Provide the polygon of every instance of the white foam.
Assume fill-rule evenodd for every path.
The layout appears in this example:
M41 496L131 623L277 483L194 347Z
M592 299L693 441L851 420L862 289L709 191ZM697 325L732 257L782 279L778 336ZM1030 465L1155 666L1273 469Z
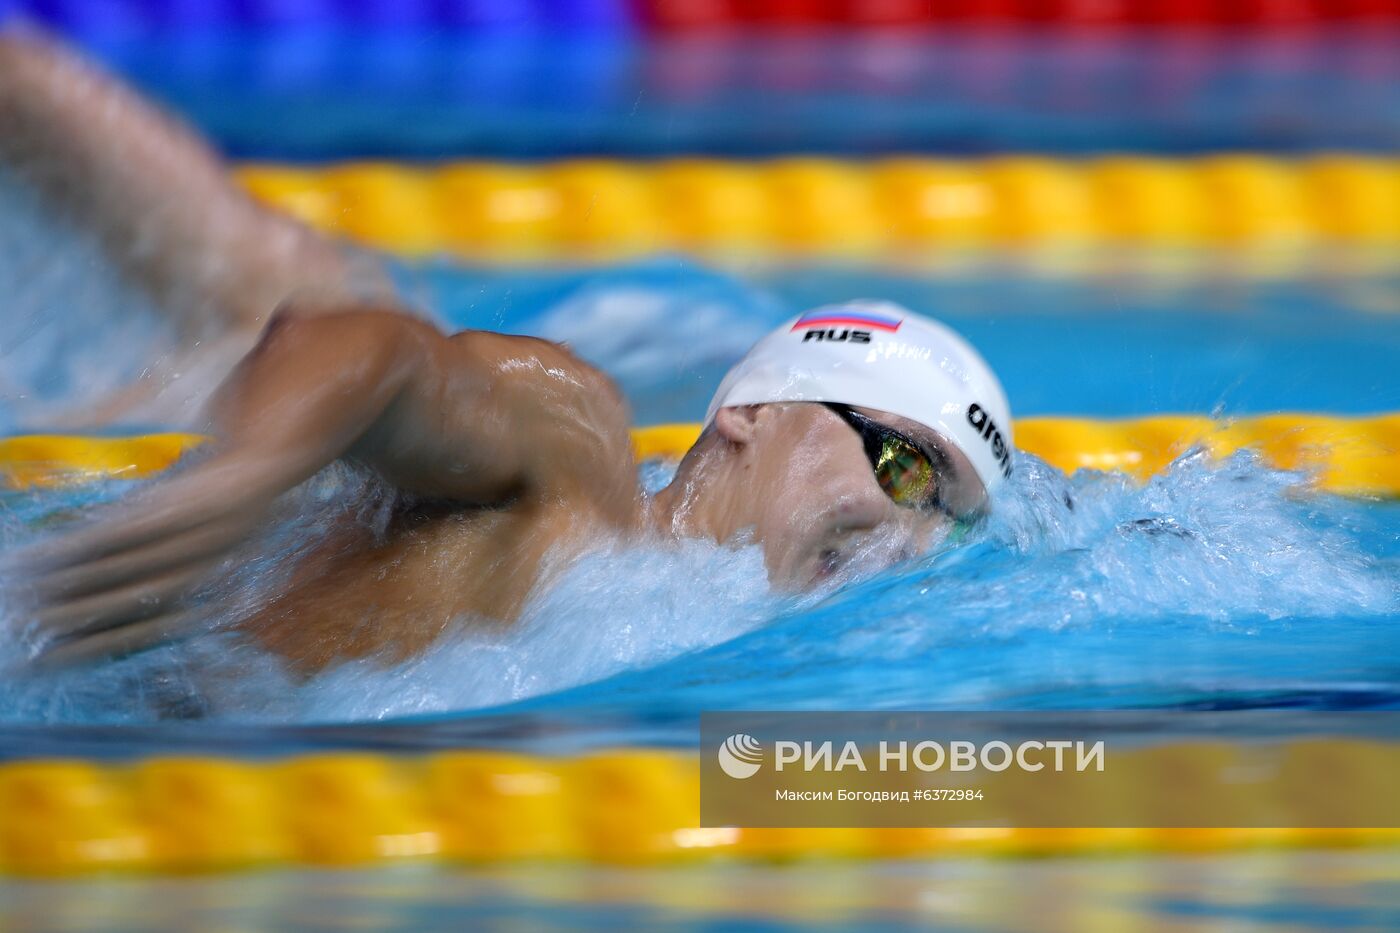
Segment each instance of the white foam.
M1218 464L1190 454L1144 486L1115 475L1082 473L1070 479L1024 455L1007 498L966 543L874 575L843 589L790 600L770 592L758 548L685 541L610 542L561 569L505 635L464 628L415 660L385 668L372 660L345 664L297 686L268 657L217 634L71 675L0 684L0 721L146 721L158 715L209 713L224 719L288 722L361 720L482 708L566 690L739 639L718 666L701 655L684 669L722 695L761 683L786 685L800 704L922 702L960 696L973 703L1007 684L983 680L977 668L931 680L918 671L952 648L972 652L994 671L1005 640L1030 633L1056 634L1072 657L1076 631L1100 638L1119 630L1189 623L1195 657L1210 659L1211 632L1260 632L1295 619L1388 619L1400 610L1400 566L1375 559L1338 520L1341 500L1301 494L1301 476L1266 469L1248 453ZM287 500L287 514L250 553L256 554L213 603L227 617L273 593L296 552L312 547L332 517L350 509L371 525L382 524L388 506L383 491L352 470L329 470ZM191 668L216 681L212 711L195 704L181 692ZM9 543L32 536L34 509L6 511L0 527ZM1117 675L1141 678L1171 668L1169 659L1139 658ZM1090 677L1096 663L1090 655L1073 677ZM14 639L0 639L0 654L17 655ZM1035 671L1016 669L1015 677L1034 680ZM73 502L73 492L46 497Z
M145 295L129 286L104 257L94 238L57 222L42 210L34 195L0 172L0 281L5 289L0 317L0 431L12 431L21 425L43 424L54 412L75 410L130 381L171 347L171 335Z
M695 649L727 641L762 624L773 615L778 601L769 591L760 551L752 546L733 549L693 540L680 542L606 547L574 562L547 591L537 594L509 633L503 636L465 635L444 639L421 658L385 669L370 661L344 665L316 678L300 690L298 717L312 720L369 719L498 705L587 683L624 670L645 668Z

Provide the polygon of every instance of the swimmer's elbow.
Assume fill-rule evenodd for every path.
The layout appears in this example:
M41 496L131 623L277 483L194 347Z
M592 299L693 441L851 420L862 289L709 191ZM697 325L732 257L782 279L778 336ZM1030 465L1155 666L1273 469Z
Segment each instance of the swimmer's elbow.
M270 318L253 353L262 355L288 353L305 358L327 358L342 366L350 366L349 372L382 373L386 370L411 369L422 364L434 341L444 339L434 328L417 319L395 311L360 307L340 309L284 303Z
M214 433L241 437L278 435L278 424L289 442L308 431L314 436L328 435L348 442L391 406L396 398L431 366L433 331L415 320L394 313L362 310L309 314L290 306L280 310L269 323L256 346L245 357L216 395L209 414Z

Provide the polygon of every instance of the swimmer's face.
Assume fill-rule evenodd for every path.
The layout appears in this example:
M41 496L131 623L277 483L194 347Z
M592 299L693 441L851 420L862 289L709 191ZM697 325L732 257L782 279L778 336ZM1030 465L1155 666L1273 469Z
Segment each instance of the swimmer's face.
M846 421L822 404L788 403L722 409L715 423L722 436L741 442L740 509L763 549L770 578L776 586L807 589L840 574L873 570L922 553L951 529L953 521L945 512L897 505L881 488L859 435ZM948 456L959 480L969 475L970 463L936 434L914 422L871 409L857 408L858 412Z

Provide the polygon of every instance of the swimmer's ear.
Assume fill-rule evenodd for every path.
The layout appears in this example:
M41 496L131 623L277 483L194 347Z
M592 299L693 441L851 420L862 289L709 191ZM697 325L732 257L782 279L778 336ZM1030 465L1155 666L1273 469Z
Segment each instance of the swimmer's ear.
M714 424L720 436L731 443L745 445L752 443L756 433L756 424L761 405L745 405L721 408L715 415Z

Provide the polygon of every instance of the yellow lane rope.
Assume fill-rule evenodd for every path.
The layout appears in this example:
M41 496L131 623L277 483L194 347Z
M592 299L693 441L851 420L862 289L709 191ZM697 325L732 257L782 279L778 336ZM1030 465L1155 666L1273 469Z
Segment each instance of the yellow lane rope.
M1017 446L1068 473L1082 468L1123 471L1141 480L1153 475L1185 451L1200 444L1221 457L1245 447L1258 450L1271 466L1308 472L1320 488L1347 495L1400 496L1400 413L1355 417L1316 414L1280 413L1222 422L1192 415L1164 415L1121 420L1041 417L1021 419L1016 426ZM56 485L104 477L139 478L162 470L204 439L194 434L158 434L118 438L35 435L0 439L0 487L19 489ZM635 428L632 439L639 459L682 456L700 432L698 424L677 424Z
M68 484L101 478L138 479L167 469L185 452L203 442L204 438L196 434L163 433L125 437L99 437L60 435L26 435L0 439L0 488L22 489Z
M1127 156L1079 160L1014 155L967 161L899 157L865 162L812 158L743 161L682 159L646 163L593 159L539 164L464 162L428 167L361 162L309 168L268 164L243 165L236 174L255 196L316 226L406 256L445 253L481 259L611 259L670 250L713 255L829 258L904 255L919 259L969 248L1121 243L1155 246L1261 246L1269 249L1330 243L1391 247L1400 242L1400 158L1346 154L1287 160L1253 153L1178 159Z
M421 757L392 757L363 753L316 754L278 761L254 762L199 757L160 757L125 765L46 759L0 764L0 874L50 876L105 871L215 871L257 865L359 865L411 859L441 859L477 863L529 860L566 860L648 865L718 857L758 859L1010 856L1179 851L1215 852L1264 847L1392 846L1400 843L1400 829L1032 829L1002 828L830 829L699 828L699 768L692 754L627 749L565 759L476 751L453 751ZM1327 747L1328 760L1374 757L1377 746L1358 744L1345 751L1336 742Z
M716 856L759 859L1041 855L1110 852L1221 851L1268 846L1351 846L1400 844L1400 829L709 829L696 826L698 773L693 756L636 750L557 760L466 750L411 759L358 754L314 755L266 764L202 758L157 758L122 767L59 759L0 764L0 874L52 876L115 870L205 871L278 864L351 865L420 857L477 862L546 858L645 864ZM1027 418L1017 428L1022 445L1064 467L1120 468L1144 476L1166 463L1180 446L1200 442L1219 452L1254 443L1277 465L1314 467L1328 488L1395 495L1400 489L1400 414L1361 419L1276 414L1223 426L1196 417L1161 417L1118 422ZM11 486L31 486L99 475L134 477L159 471L203 439L196 435L165 434L131 438L23 437L0 441L0 476ZM693 442L698 425L672 425L638 429L634 434L638 456L677 456Z

